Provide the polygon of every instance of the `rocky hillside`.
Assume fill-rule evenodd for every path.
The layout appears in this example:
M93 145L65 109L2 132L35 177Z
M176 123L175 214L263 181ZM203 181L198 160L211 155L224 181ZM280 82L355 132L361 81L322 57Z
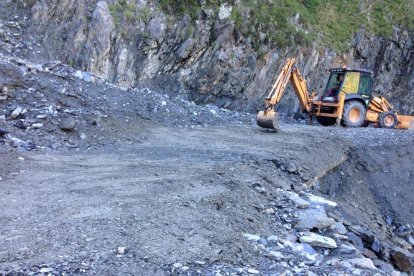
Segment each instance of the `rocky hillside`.
M82 70L92 72L110 81L125 87L148 87L172 95L187 93L191 100L201 103L211 103L231 109L254 111L261 107L262 101L285 58L294 56L299 58L299 66L308 81L309 88L321 90L325 82L327 69L345 63L352 67L370 68L375 72L375 91L388 97L402 112L414 113L414 33L412 29L413 22L409 15L413 8L410 1L399 0L390 4L386 1L338 1L327 5L318 0L308 1L275 1L263 3L256 1L231 1L193 0L189 1L149 0L109 0L105 1L89 0L20 0L16 1L2 1L0 8L6 12L1 15L0 36L8 38L9 42L0 46L1 50L32 60L58 60ZM292 113L297 105L292 95L286 98L281 108Z

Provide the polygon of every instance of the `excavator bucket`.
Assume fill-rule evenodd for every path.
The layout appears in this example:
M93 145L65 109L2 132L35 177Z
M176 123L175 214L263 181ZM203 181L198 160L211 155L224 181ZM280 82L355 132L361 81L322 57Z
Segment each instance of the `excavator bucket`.
M405 129L414 130L414 116L398 115L398 128L401 129Z
M257 116L257 125L263 128L279 130L279 114L273 110L270 110L266 111L260 111Z

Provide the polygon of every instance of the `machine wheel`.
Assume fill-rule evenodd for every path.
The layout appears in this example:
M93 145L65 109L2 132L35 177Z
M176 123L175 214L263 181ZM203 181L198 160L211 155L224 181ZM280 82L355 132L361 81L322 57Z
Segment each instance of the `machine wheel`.
M393 129L395 128L398 122L398 118L394 111L387 111L382 113L381 113L378 118L379 123L378 121L380 127L384 128Z
M336 118L326 117L317 117L317 119L318 123L322 125L323 126L330 126L335 124L336 122Z
M361 127L364 123L366 115L366 108L362 102L358 101L348 101L347 103L346 101L344 108L344 112L342 120L342 124L347 127Z

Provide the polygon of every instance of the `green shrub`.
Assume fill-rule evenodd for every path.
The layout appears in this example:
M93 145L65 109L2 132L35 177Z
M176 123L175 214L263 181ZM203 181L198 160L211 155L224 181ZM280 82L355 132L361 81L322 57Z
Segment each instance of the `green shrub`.
M413 0L376 0L372 1L352 0L243 0L237 1L205 0L206 6L217 12L222 3L227 3L234 6L230 17L244 36L250 38L255 49L259 49L263 42L270 46L283 47L295 45L308 45L314 40L321 45L341 51L348 49L352 38L362 26L367 32L386 37L391 35L393 26L400 26L414 31L414 5ZM169 14L183 15L188 14L194 19L203 8L199 0L158 0L161 8ZM265 34L265 41L260 41L260 34ZM299 22L293 23L293 19L299 17Z
M114 20L117 25L124 24L122 23L128 22L132 23L137 19L136 12L136 6L134 3L130 3L126 0L118 0L118 2L109 5L109 9L110 13Z

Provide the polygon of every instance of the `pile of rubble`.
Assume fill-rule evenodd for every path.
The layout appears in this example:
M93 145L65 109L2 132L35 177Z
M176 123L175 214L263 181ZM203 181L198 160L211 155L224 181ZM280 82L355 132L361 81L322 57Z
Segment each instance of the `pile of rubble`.
M25 60L13 58L4 55L0 55L2 59L0 66L1 77L0 82L0 125L2 141L11 147L20 148L27 150L39 149L84 148L97 148L103 145L109 145L121 141L129 143L140 140L152 123L156 124L179 127L200 127L212 125L239 125L252 122L252 115L244 113L236 112L210 105L200 106L186 99L185 94L174 97L152 91L148 88L136 89L125 89L111 84L94 74L80 71L59 62L50 62L43 64L34 64ZM134 130L138 131L136 140L132 139Z
M412 267L410 260L414 255L408 251L414 246L412 238L407 231L406 235L407 241L395 239L391 242L373 235L371 231L344 219L340 214L336 203L318 196L305 192L298 194L294 192L280 189L272 207L263 211L273 218L276 224L276 231L280 234L264 237L249 233L243 234L260 257L261 262L255 265L237 266L218 264L207 266L201 262L190 264L174 263L171 268L172 272L189 275L197 274L208 275L252 275L256 274L265 275L275 274L282 275L330 275L333 271L347 275L411 275Z

